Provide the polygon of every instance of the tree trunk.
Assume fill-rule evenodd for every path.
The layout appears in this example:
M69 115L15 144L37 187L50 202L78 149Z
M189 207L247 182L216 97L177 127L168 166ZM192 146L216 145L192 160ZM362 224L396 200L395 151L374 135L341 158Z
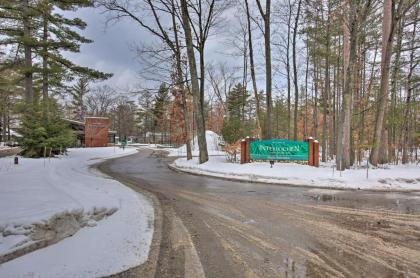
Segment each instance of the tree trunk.
M270 24L271 4L271 0L266 0L266 10L264 18L265 34L264 32L265 49L265 53L266 75L266 104L267 108L266 125L266 132L265 136L268 140L272 138L272 78L271 55L271 37Z
M23 45L24 51L24 64L25 68L24 72L25 80L24 85L25 83L25 98L26 104L31 106L33 103L33 84L32 61L32 47L30 42L31 38L30 16L29 5L29 0L22 0L23 10L23 34L26 41Z
M314 94L315 92L314 99L314 104L313 123L313 136L316 140L318 136L318 74L317 63L314 62Z
M395 22L393 14L394 6L393 0L385 0L383 11L383 30L382 47L381 70L381 75L380 88L379 92L374 132L373 143L370 160L372 164L376 166L380 161L380 151L384 122L384 117L385 115L388 97L389 70L390 66L390 61L392 54L392 45L394 34L394 28Z
M260 13L264 21L264 33L265 55L266 77L266 100L267 114L266 119L265 132L264 136L267 140L272 138L272 78L271 55L271 34L270 27L271 5L271 0L266 0L265 13L260 2L260 0L256 0Z
M177 30L175 8L174 2L172 0L172 10L173 8L172 17L172 21L174 33L175 47L176 71L177 69L177 81L179 89L181 96L181 101L182 109L184 120L184 134L186 142L187 160L192 160L191 140L190 123L187 103L186 98L186 90L184 84L181 56L181 50L179 44L178 32Z
M363 51L362 62L361 61L362 66L361 73L361 81L360 96L358 101L359 105L358 118L358 128L357 132L358 138L356 153L356 158L359 165L362 163L363 159L363 154L362 149L364 142L365 117L365 115L364 111L366 108L364 101L366 93L366 52L367 52L365 47L365 51Z
M407 91L406 104L404 114L403 132L402 157L402 163L405 164L409 162L408 156L409 150L410 129L409 124L410 112L410 108L412 93L414 85L412 87L412 77L415 67L416 67L415 62L415 54L416 32L417 22L415 20L412 33L411 44L410 60L409 65L409 73L408 71L406 90ZM418 15L419 10L417 9L415 13L416 20ZM416 120L413 121L416 123Z
M328 131L332 125L331 126L331 121L328 120L329 112L330 85L329 66L330 45L329 22L328 24L329 18L329 8L328 10L327 28L326 33L326 46L325 69L325 82L324 86L323 107L323 124L322 147L322 157L321 155L322 162L326 162L327 158L327 140L331 137Z
M46 2L46 7L44 7L43 22L43 48L42 60L43 66L42 64L43 69L42 74L42 83L43 109L43 113L44 121L48 121L49 105L48 95L49 83L48 76L49 78L48 69L48 45L47 47L48 41L48 27L47 8L48 4Z
M343 70L341 70L342 59L342 43L341 38L339 35L338 42L338 54L336 58L335 80L334 84L335 88L334 101L335 101L334 110L334 119L333 117L334 125L334 149L333 147L334 154L337 158L338 141L339 119L339 114L341 109L340 104L341 96L342 90L341 92L343 77L342 79Z
M306 48L306 59L305 78L305 108L304 127L304 138L307 138L308 136L308 85L309 67L309 43L307 43ZM307 38L308 40L308 35Z
M331 161L334 157L336 150L336 108L337 88L337 70L338 64L337 66L333 66L333 88L332 93L333 91L332 98L332 133L330 134L331 140L329 155Z
M2 125L1 123L2 131L2 138L0 141L5 142L7 141L6 136L7 119L8 101L8 95L7 97L8 92L7 91L3 91L4 97L2 100L3 104L2 111Z
M390 161L397 161L398 159L395 154L396 144L396 139L397 127L396 123L397 103L397 90L398 78L399 80L398 74L400 70L400 61L402 44L404 20L401 20L398 25L397 34L397 39L395 51L395 56L393 68L391 78L391 99L389 127L388 126L389 132L389 157Z
M350 168L351 137L351 108L352 104L353 76L356 64L357 44L358 35L357 32L357 16L355 7L350 7L348 13L349 25L345 21L343 25L344 27L344 46L343 50L344 64L343 71L344 69L344 86L342 98L342 105L341 109L337 147L337 155L336 162L337 170L342 170Z
M328 145L325 151L327 157L331 152L333 144L334 146L333 139L334 125L332 117L331 108L332 104L331 103L331 95L330 72L330 22L329 24L330 18L330 3L328 6L327 30L326 39L326 59L325 64L326 62L325 69L325 90L327 101L327 108L326 112L327 116L328 135L327 139Z
M205 65L204 48L204 44L201 44L199 48L199 56L200 64L199 62L200 71L199 86L200 93L200 97L201 111L204 113L204 99L205 79ZM203 115L204 118L204 114Z
M318 37L318 32L315 32L312 48L312 60L313 65L312 90L314 90L313 103L313 121L312 136L316 139L317 139L318 131L318 79L319 81L318 72L318 59L316 53ZM318 21L316 17L315 22L315 29L319 28L318 27Z
M199 86L196 64L194 49L192 38L191 29L189 19L188 7L187 0L180 0L181 4L181 9L183 25L187 50L187 54L189 63L193 101L195 113L195 120L197 127L197 134L199 149L199 162L200 164L208 161L208 156L206 140L205 127L203 108L204 99L201 98L201 94Z
M245 0L246 11L247 15L248 35L248 45L249 49L250 65L250 70L254 95L256 102L256 124L257 134L258 138L262 138L261 119L260 100L259 96L256 82L255 69L254 61L253 48L252 36L251 25L250 15L249 11L248 0Z
M287 107L288 111L287 118L287 134L289 141L291 137L291 91L290 70L290 59L289 55L290 47L290 34L291 24L292 10L292 6L289 0L289 13L288 17L287 34L286 57L287 85Z
M294 82L295 97L294 104L294 129L293 140L297 141L298 130L297 126L298 120L297 122L298 114L298 102L299 98L298 85L297 68L296 53L296 39L300 14L302 0L299 0L298 4L297 13L295 19L293 36L292 49L293 66L294 76L293 82Z

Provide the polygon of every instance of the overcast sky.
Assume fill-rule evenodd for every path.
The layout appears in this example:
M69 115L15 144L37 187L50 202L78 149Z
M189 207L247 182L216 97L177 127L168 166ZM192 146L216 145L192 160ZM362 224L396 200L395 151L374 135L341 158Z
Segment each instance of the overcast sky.
M66 53L65 55L78 64L114 74L112 78L104 82L115 88L120 92L126 92L135 88L140 84L144 87L150 87L140 78L139 74L143 66L132 49L134 45L147 44L154 40L155 37L143 29L136 23L129 19L123 20L111 25L106 26L106 17L99 9L89 8L84 8L72 13L66 14L72 17L79 17L87 23L87 28L81 33L88 38L93 40L93 43L82 45L80 53ZM231 43L233 37L239 34L235 30L235 25L239 21L235 17L238 12L234 10L225 15L227 18L221 29L217 31L217 35L210 37L206 46L206 62L219 63L225 63L231 67L237 67L242 65L242 61L241 57L234 57L229 53L236 52ZM260 65L257 71L259 80L258 85L260 89L264 89L265 85L265 81L263 61L263 51L262 38L258 38L257 29L254 38L254 49L257 61L260 61ZM274 85L283 83L275 80L280 76L274 76ZM238 76L242 75L242 71L238 69Z
M95 42L88 44L83 44L80 53L66 53L65 55L78 64L114 74L112 78L104 82L114 87L119 91L126 91L134 88L140 83L145 83L138 74L142 69L142 65L133 50L134 45L146 44L156 39L133 21L126 19L110 25L106 26L106 17L99 9L89 8L83 8L74 13L69 13L70 16L77 16L84 20L87 24L87 28L80 33ZM209 40L206 49L207 53L206 57L208 61L216 61L234 63L235 59L226 55L220 51L226 47L226 44L222 43L219 35L219 39L214 37Z
M88 44L83 44L80 53L65 53L69 58L77 64L90 67L95 69L114 74L114 76L106 82L120 90L125 90L133 87L139 82L137 73L139 69L139 64L135 58L135 54L129 50L129 46L147 37L138 27L128 21L122 21L117 24L106 26L105 21L105 16L101 14L98 9L90 8L79 9L76 13L71 13L70 15L82 18L87 24L87 28L81 33L95 42Z

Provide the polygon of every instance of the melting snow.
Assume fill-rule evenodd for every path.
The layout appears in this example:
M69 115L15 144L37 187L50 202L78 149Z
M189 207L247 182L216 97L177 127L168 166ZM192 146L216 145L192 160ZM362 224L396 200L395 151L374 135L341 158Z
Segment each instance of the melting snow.
M89 167L107 158L128 155L136 152L135 149L112 148L69 149L69 156L61 156L49 160L20 158L19 165L12 165L12 157L0 158L0 259L14 252L21 251L24 255L0 264L0 277L78 277L110 275L140 264L146 261L153 234L153 208L150 200L119 183L102 175ZM32 248L35 244L48 242L49 246L41 249Z

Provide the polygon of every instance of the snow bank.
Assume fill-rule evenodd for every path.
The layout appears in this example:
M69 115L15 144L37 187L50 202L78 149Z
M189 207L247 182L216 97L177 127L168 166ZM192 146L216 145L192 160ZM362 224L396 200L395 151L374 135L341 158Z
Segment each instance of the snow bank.
M89 166L108 158L131 154L136 152L135 148L118 149L120 148L101 148L69 149L69 156L62 156L50 160L21 158L17 166L12 164L12 158L0 158L0 258L7 262L0 264L0 277L82 277L103 276L123 271L146 261L153 233L153 208L151 202L143 196L115 181L107 178L90 168Z
M212 131L208 130L206 132L206 138L208 153L210 155L216 156L219 155L225 155L225 154L221 149L219 145L220 142L222 142L222 138L216 133ZM169 149L169 153L168 156L172 156L181 157L186 156L187 151L186 150L186 145L181 146L181 147L173 149ZM199 154L199 149L197 136L195 136L193 141L191 141L192 155L194 156L198 156Z
M332 166L324 165L318 168L308 166L295 163L277 163L271 168L268 162L259 162L247 164L238 164L227 162L225 157L211 157L209 161L200 165L196 158L188 161L184 158L180 158L174 161L173 165L180 170L196 174L202 174L225 178L257 182L276 183L280 184L297 185L332 188L371 189L392 190L420 190L420 165L393 165L386 169L369 169L368 178L366 176L366 169L352 169L341 172L335 171Z
M10 156L15 155L20 152L20 148L16 147L2 146L0 144L0 157Z

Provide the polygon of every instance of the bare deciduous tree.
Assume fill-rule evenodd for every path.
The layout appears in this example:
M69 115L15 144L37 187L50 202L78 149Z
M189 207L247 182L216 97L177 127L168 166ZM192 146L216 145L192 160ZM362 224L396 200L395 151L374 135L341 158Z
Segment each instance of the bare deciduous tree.
M256 126L257 134L259 138L262 138L261 117L261 113L260 98L259 96L257 87L255 70L254 55L253 46L252 35L251 18L249 8L248 0L245 0L246 14L247 19L248 39L249 54L250 64L250 70L251 76L254 95L254 96L256 103Z
M205 129L205 124L203 107L204 97L202 98L199 85L196 65L196 61L194 51L194 47L192 38L192 34L190 24L190 19L187 0L180 0L181 4L181 11L186 44L191 80L191 90L192 90L195 120L197 127L197 136L199 148L199 162L202 163L208 161L208 155L206 138Z
M88 113L93 116L103 117L108 115L111 109L118 99L117 93L114 89L107 85L104 85L93 88L86 98L86 105Z
M272 77L271 54L271 33L270 29L271 21L270 23L271 13L271 0L266 0L265 12L260 2L260 0L256 0L257 5L261 16L264 22L264 34L265 56L266 80L266 102L267 112L264 137L268 139L272 138Z
M192 159L190 121L187 108L186 93L187 92L184 85L182 65L182 51L179 39L180 33L178 26L179 14L179 8L175 0L141 0L142 5L136 5L123 0L98 0L98 5L105 8L111 15L110 20L118 20L122 18L127 17L131 19L154 36L158 38L169 50L174 59L175 77L172 78L175 82L173 92L181 94L181 100L183 108L183 114L185 125L185 132L187 152L187 159ZM146 51L153 59L157 58L157 62L150 64L152 75L156 76L156 68L160 67L168 58L167 57L161 58L161 54L162 50L151 49ZM166 29L162 21L162 16L159 15L160 11L164 15L170 14L171 18L171 27ZM151 11L152 21L147 20L148 16L144 11ZM163 80L154 80L158 82Z

